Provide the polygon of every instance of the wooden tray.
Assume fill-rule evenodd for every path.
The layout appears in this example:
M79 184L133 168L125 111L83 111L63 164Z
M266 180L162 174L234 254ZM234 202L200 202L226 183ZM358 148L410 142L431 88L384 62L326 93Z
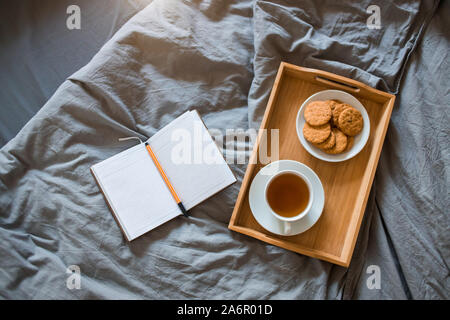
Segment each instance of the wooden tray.
M313 227L304 233L294 236L280 236L267 231L257 223L250 210L248 196L249 187L255 175L264 165L257 159L259 146L262 136L261 130L256 141L229 224L229 229L245 234L277 246L316 258L328 261L345 267L349 266L361 223L394 104L395 96L372 88L362 83L327 72L300 67L282 62L279 68L260 128L265 129L279 129L279 159L289 159L301 162L313 169L321 180L325 193L325 206L321 217ZM370 120L370 134L368 142L361 152L353 158L343 162L331 163L320 160L310 155L299 142L296 132L296 115L302 103L313 94L326 89L337 89L345 91L356 97L366 107Z

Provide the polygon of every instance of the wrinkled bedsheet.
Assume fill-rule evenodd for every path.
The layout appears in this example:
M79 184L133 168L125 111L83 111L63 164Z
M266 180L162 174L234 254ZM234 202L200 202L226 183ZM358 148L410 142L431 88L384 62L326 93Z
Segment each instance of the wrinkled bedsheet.
M449 202L448 49L449 44L448 23L449 5L435 1L323 1L161 1L155 0L126 23L102 48L87 65L67 79L43 107L0 152L0 297L10 299L142 299L192 298L197 299L362 299L449 298ZM90 166L127 148L133 144L116 141L118 137L136 135L144 139L187 110L197 108L208 128L220 130L258 128L280 61L326 70L350 77L398 95L351 265L345 268L288 251L231 231L227 227L247 164L230 164L238 182L193 209L191 219L174 219L130 243L125 241L89 171ZM381 8L381 29L369 29L365 23L370 15L366 10L373 3ZM81 289L67 288L67 268L72 265L80 266ZM225 155L237 149L248 158L252 141L246 140L223 145ZM371 289L367 284L369 266L379 266L381 288Z
M23 0L19 1L0 1L0 63L1 67L0 78L0 148L17 134L20 130L53 94L60 84L69 76L86 64L126 21L151 2L151 0L79 0L75 2L71 0ZM81 12L81 30L69 30L66 26L66 21L69 16L66 12L67 8L73 4L79 5Z

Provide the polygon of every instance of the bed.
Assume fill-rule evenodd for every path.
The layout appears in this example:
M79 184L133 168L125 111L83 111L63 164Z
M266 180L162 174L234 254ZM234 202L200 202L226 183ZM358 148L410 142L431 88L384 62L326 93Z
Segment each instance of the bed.
M42 92L34 96L32 91L42 86L40 81L30 86L30 92L13 91L23 78L17 73L10 79L2 72L1 121L3 145L0 157L0 297L7 299L447 299L450 295L449 268L449 182L448 69L449 27L445 20L449 13L449 2L404 0L394 1L254 1L155 1L144 7L119 28L92 58L85 66L74 64L67 71L75 71L52 93L58 77ZM239 182L194 208L190 220L175 219L129 243L125 241L89 171L90 166L130 146L116 139L123 136L148 137L187 110L197 108L207 126L225 133L228 128L253 129L259 126L280 61L333 72L398 95L351 264L345 268L288 251L228 230L227 226L246 167L245 163L230 164ZM28 110L31 118L15 136L4 128L12 119L28 120L14 115L13 108L27 106L27 101L42 102L42 107ZM247 158L252 150L250 140L222 145L224 154L236 150ZM81 274L81 289L69 289L67 284L69 266L78 266ZM369 27L367 7L377 4L381 13L380 29ZM42 76L53 64L29 63L24 69L38 68L28 74ZM381 287L374 287L367 282L375 269L379 270Z
M26 123L43 105L52 95L60 84L76 71L88 63L93 56L129 18L151 2L151 0L98 0L94 1L84 0L71 1L67 0L60 1L44 0L38 2L31 0L21 1L1 1L0 6L0 42L1 46L0 61L2 68L0 75L0 147L4 145L15 136ZM80 29L68 29L66 23L71 15L67 13L67 8L74 3L80 8Z

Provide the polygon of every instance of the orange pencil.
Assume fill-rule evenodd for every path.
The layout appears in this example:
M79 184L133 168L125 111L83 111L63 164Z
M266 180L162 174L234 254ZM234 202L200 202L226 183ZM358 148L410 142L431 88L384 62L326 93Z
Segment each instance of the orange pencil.
M188 217L188 214L184 206L175 191L164 171L159 163L148 142L145 142L145 145L153 161L157 168L175 200L179 207L185 217Z

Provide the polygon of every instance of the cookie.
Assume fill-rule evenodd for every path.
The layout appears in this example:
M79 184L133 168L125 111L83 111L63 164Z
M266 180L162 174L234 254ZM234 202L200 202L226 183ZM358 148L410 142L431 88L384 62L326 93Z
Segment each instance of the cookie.
M336 100L327 100L327 101L329 104L332 112L333 112L336 106L341 103L340 101Z
M328 149L323 149L324 152L331 154L337 154L341 153L346 149L347 143L347 137L343 132L336 128L333 128L332 131L334 133L336 141L334 146L332 148Z
M304 116L305 120L309 124L313 126L317 126L322 125L326 123L330 120L332 115L330 106L327 101L314 101L310 103L305 107Z
M334 108L333 110L332 119L334 125L337 126L338 126L338 120L341 113L343 111L348 108L351 108L351 106L347 104L343 103L338 103Z
M312 143L317 144L324 142L330 135L331 133L331 128L329 123L328 122L322 125L318 126L312 126L305 122L303 129L303 134L306 140Z
M352 107L351 107L342 111L339 116L338 122L338 126L342 132L349 136L354 136L361 132L363 125L363 118L360 111Z
M330 119L330 124L333 126L331 127L336 127L336 125L333 120L333 113L337 105L341 104L341 102L337 100L328 100L328 104L329 103L332 114L332 117Z
M348 136L347 139L347 145L344 151L346 152L350 150L353 146L354 142L354 137L350 136Z
M332 131L331 133L327 139L323 142L318 144L315 144L315 146L321 149L328 149L333 148L336 142L335 134Z

